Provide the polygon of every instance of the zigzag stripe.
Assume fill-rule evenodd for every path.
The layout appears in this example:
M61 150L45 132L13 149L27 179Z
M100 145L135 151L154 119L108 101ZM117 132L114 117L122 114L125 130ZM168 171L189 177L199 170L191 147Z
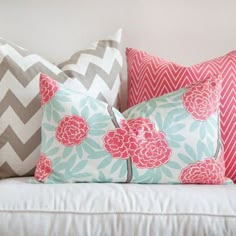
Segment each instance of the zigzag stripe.
M0 117L3 117L0 119L4 120L4 114L6 117L6 112L9 107L13 109L15 114L17 114L18 120L20 117L21 123L22 121L25 125L40 109L40 101L39 96L37 96L32 100L31 101L27 107L24 107L17 98L11 91L8 91L6 95L2 100L0 103ZM12 119L10 115L9 115L6 120L7 121L11 122L10 120ZM16 121L19 122L19 121L20 120ZM1 127L0 129L1 131Z
M118 71L117 72L121 70L121 67L119 63L118 63L116 59L110 66L110 70L108 73L105 71L98 65L96 65L92 63L89 64L86 72L85 75L80 74L78 71L75 70L79 67L76 65L71 67L71 65L68 66L66 71L64 67L63 69L64 71L70 78L77 79L79 78L79 80L88 91L91 85L91 84L95 83L94 78L97 76L95 75L99 75L99 77L103 78L104 82L106 82L107 86L111 89L112 88L115 81L114 75L115 76L119 73L114 74L114 71ZM102 93L102 89L100 89L101 91Z
M1 79L0 84L1 91L0 96L0 101L3 100L4 96L6 96L7 92L12 91L11 93L15 95L15 96L25 107L38 95L39 91L39 89L34 89L39 87L39 77L40 76L36 75L36 78L33 79L24 87L14 75L8 70L5 74ZM26 95L27 93L27 97Z
M30 171L32 175L32 168L35 168L37 161L39 157L40 151L40 146L35 147L31 154L27 156L28 157L23 160L19 159L18 157L18 153L8 144L6 144L2 149L3 152L8 154L6 156L1 158L0 161L0 170L2 165L6 165L6 164L14 171L13 176L20 176L27 175Z
M45 63L46 65L47 63L40 62L36 62L36 60L31 66L32 63L25 65L27 66L27 70L22 70L26 68L23 68L19 67L18 63L19 62L8 56L4 57L0 65L0 81L2 81L7 71L9 70L18 82L22 84L23 87L25 87L37 76L42 72L54 78L56 77L59 82L63 82L68 78L55 66L50 66L52 69L45 67ZM10 64L10 66L7 65Z
M115 54L114 51L115 50L108 47L107 47L103 58L100 58L95 55L82 54L76 64L69 64L65 65L62 69L64 71L68 70L72 70L82 75L86 75L85 74L88 70L89 65L92 64L93 64L104 70L107 74L111 72L114 62L117 61L117 62L121 68L123 60L121 55L117 49ZM108 60L111 63L107 63Z
M39 129L36 131L26 143L22 143L21 141L15 133L13 129L10 127L9 127L2 133L1 138L1 140L0 147L3 152L4 148L2 148L6 145L11 145L12 149L14 149L15 152L17 157L21 159L22 161L26 159L39 145L41 141L41 130ZM4 159L4 157L1 157L1 160ZM6 157L5 157L6 159L8 158ZM12 138L7 138L10 137Z
M202 80L212 75L218 74L220 73L224 79L221 100L221 132L225 150L226 172L228 177L233 177L233 180L236 181L236 128L235 129L236 120L235 116L236 112L236 51L230 53L224 56L189 67L182 66L172 62L166 61L160 58L149 55L147 53L133 49L127 49L126 53L127 57L128 77L128 107L132 106L145 100L168 93L192 83L198 80Z
M20 139L22 143L26 143L32 136L40 127L41 122L42 118L42 114L41 110L39 110L24 124L20 119L18 115L14 111L11 107L9 107L0 119L0 121L4 121L5 122L1 122L0 131L0 139L4 141L4 132L5 134L7 128L10 127L18 137L18 139Z
M27 56L22 56L19 52L9 45L7 44L3 45L0 45L1 56L0 59L0 67L3 68L4 68L2 65L8 63L7 60L10 61L11 65L14 61L18 68L25 72L35 65L37 63L38 65L38 63L49 69L49 70L55 72L53 73L58 74L62 71L60 69L51 63L39 56L35 54L31 54ZM7 67L6 66L5 69L9 68Z

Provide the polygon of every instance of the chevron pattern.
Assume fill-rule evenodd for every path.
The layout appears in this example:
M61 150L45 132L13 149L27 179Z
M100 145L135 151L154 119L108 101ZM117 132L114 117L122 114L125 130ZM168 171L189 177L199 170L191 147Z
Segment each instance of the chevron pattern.
M195 65L189 67L185 67L172 62L166 61L158 57L150 55L145 52L129 48L126 50L128 73L128 108L141 102L173 91L199 80L201 80L209 76L221 74L223 78L223 90L221 96L221 134L225 152L226 172L226 176L230 178L236 183L236 50L224 56Z
M58 66L67 76L73 79L77 79L80 84L75 85L79 91L100 99L106 102L115 107L118 107L119 103L118 95L119 95L121 83L121 73L123 61L122 55L120 50L120 46L122 31L120 28L114 35L110 37L106 40L102 40L98 41L92 45L90 49L79 51L74 54L70 59L62 63Z
M17 46L6 40L0 38L0 125L0 179L9 177L18 176L32 175L36 162L39 157L39 149L41 141L41 133L40 128L42 113L41 115L39 90L39 76L41 72L48 74L62 82L69 78L60 70L60 69L38 55L32 54L26 50Z
M78 52L71 57L71 59L61 64L62 69L74 79L71 79L59 68L38 55L30 53L25 49L18 46L4 39L0 39L0 179L10 177L32 175L37 161L39 157L39 153L41 140L41 129L40 129L42 114L40 107L39 86L39 77L40 73L46 74L60 82L65 82L85 93L94 97L105 101L112 105L118 105L118 94L120 90L121 80L120 75L122 67L122 57L119 48L122 33L120 29L115 35L105 40L98 41L89 49Z

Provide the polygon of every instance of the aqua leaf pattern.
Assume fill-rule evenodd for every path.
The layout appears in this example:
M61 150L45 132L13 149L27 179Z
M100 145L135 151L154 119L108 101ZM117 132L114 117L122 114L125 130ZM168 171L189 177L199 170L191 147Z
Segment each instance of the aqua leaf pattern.
M102 130L90 129L89 132L90 135L96 136L100 136L105 134L107 132L104 130Z
M97 168L100 169L102 169L106 167L111 163L113 159L110 157L108 157L103 160L102 161L98 166Z
M110 120L111 120L111 116L107 115L105 115L98 113L96 113L90 117L87 121L91 126L93 123L101 123L106 122Z
M53 126L49 124L45 123L43 124L43 128L44 128L48 131L55 131L56 128Z
M181 169L182 168L181 165L174 161L167 161L169 162L165 165L168 166L169 168L176 169Z
M72 100L65 95L66 94L62 94L58 95L57 93L57 99L61 101L62 102L69 102Z
M205 121L205 126L207 130L207 133L212 137L214 137L215 134L213 130L212 126L211 126L209 121L207 121L206 123Z
M81 112L81 116L86 120L88 119L89 114L89 110L87 106L83 108Z
M125 176L126 174L127 176L127 162L125 162L127 161L123 162L123 164L120 170L119 177L121 178Z
M87 138L84 142L84 143L88 144L88 145L93 147L95 149L101 149L101 146L96 142L92 139L91 138Z
M158 106L161 108L171 108L176 107L182 104L183 103L178 102L174 102L172 103L171 102Z
M194 121L191 125L190 128L190 132L192 132L198 129L201 123L201 122Z
M84 149L82 150L84 150L89 154L93 152L94 152L93 148L84 141L79 145Z
M55 148L50 149L52 150L47 151L47 153L45 153L49 156L54 155L59 151L59 147L55 147Z
M81 159L83 155L83 151L81 145L77 145L76 148L77 155L78 155Z
M74 115L78 115L79 114L77 110L73 105L71 108L71 113Z
M110 174L112 174L118 170L120 168L124 161L122 160L117 160L113 165L110 171Z
M206 135L206 131L205 122L202 122L202 123L200 127L200 138L203 139L204 139Z
M183 113L182 113L176 116L174 119L175 122L181 121L187 118L188 116L189 118L189 114L185 112Z
M109 154L105 151L92 151L90 154L89 152L88 159L98 159L106 157L109 155L110 156L110 154Z
M168 135L168 138L172 139L173 141L180 142L184 141L187 139L183 136L178 134L172 134Z
M72 172L76 173L79 172L84 169L88 162L88 160L81 160L72 170Z
M150 182L152 177L155 176L156 178L155 172L154 174L154 170L147 170L143 175L139 176L138 175L138 170L137 172L136 168L133 168L133 170L136 170L135 176L133 173L133 177L134 176L136 182L146 183Z
M80 173L75 176L78 178L87 178L91 176L92 175L86 172L83 173Z
M171 139L170 140L167 136L167 141L170 147L173 148L179 148L181 145L175 141Z
M60 123L59 122L61 118L58 112L57 111L53 111L53 118L56 123Z
M65 110L62 104L59 103L56 99L52 99L50 104L58 111L60 112L64 112Z
M155 118L155 120L160 130L163 130L163 127L162 118L160 114L160 113L157 112Z
M52 113L51 111L52 109L50 104L49 104L44 108L45 110L46 116L48 121L50 122L51 121L51 117Z
M45 151L49 149L52 145L54 141L55 138L53 137L51 137L47 142L44 147L44 149Z
M210 153L211 153L210 156L213 156L214 154L214 150L215 152L214 148L213 143L208 137L207 141L207 145Z
M163 130L166 131L164 130L168 129L168 127L172 124L173 118L174 118L173 113L168 113L167 117L165 118L164 123Z
M185 144L184 147L186 152L193 160L197 160L196 154L195 153L193 149L189 144Z
M162 177L162 173L159 168L157 168L152 171L155 172L151 175L153 176L152 183L159 183Z
M67 172L70 171L71 173L71 168L74 166L77 159L77 155L75 154L71 156L65 163L65 168Z
M189 158L189 157L184 154L180 153L178 153L178 156L181 161L188 165L192 163L194 162Z
M162 166L160 167L162 172L163 172L163 174L170 178L174 176L173 175L171 171L167 168L164 166Z
M65 147L63 153L63 158L65 158L69 156L73 150L73 147Z
M103 129L108 126L107 125L106 123L96 123L94 124L93 124L91 128L95 130L98 129Z
M170 127L165 131L169 133L167 134L171 134L176 133L183 129L185 126L184 124L175 124L174 126Z

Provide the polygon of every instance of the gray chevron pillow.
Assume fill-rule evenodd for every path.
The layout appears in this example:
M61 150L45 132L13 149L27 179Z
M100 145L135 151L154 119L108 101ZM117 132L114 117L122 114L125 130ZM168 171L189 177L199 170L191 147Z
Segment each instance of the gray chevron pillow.
M44 73L56 79L56 80L70 84L72 80L59 68L38 55L32 53L4 39L0 39L0 179L17 176L32 176L40 153L41 133L40 128L42 112L40 106L39 87L38 82L40 73ZM85 55L81 56L77 54L68 61L68 67L71 67L72 61L78 61L75 56L79 57L80 64L76 63L76 69L71 73L73 78L77 78L77 85L80 84L84 86L84 92L87 92L94 97L103 99L112 105L116 104L120 85L120 75L122 60L118 49L121 33L119 30L113 39L104 40L98 42L96 47L88 50L84 50L84 52L92 52L95 56L90 57ZM70 72L66 69L67 62L62 67L70 76ZM86 69L87 72L82 76L81 70Z
M118 97L120 89L121 83L121 74L123 59L120 49L121 40L122 34L122 30L120 29L113 35L104 40L100 40L96 42L88 49L79 51L73 55L72 55L70 59L57 66L69 77L78 80L68 80L67 83L71 83L73 86L77 87L79 91L86 94L106 102L113 106L117 108L119 107L119 99Z

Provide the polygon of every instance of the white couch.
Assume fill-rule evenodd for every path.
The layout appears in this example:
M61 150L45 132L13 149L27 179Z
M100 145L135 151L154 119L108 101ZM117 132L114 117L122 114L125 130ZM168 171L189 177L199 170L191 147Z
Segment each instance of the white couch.
M202 236L232 236L236 235L236 185L213 186L207 185L149 185L127 184L105 184L87 183L65 184L48 185L44 184L31 184L29 178L16 178L0 180L0 236L47 236L51 235L62 236L89 236L95 235L110 236L114 235L125 236L163 235L168 236L187 236L191 235Z

